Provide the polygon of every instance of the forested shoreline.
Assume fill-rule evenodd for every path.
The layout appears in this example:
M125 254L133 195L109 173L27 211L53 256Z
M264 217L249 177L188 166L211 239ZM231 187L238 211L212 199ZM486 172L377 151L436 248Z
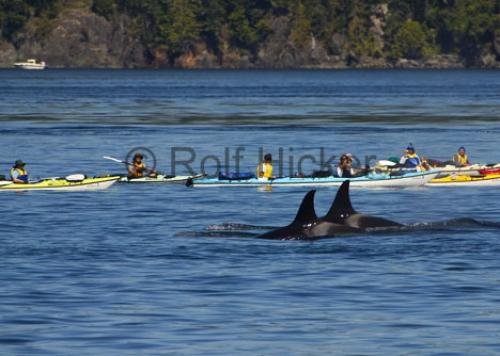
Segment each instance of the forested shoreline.
M0 66L8 67L16 60L32 57L44 60L52 67L99 67L122 68L146 67L213 68L368 68L419 67L438 68L471 67L500 68L500 2L495 0L410 0L372 1L320 0L260 0L240 1L218 0L0 0Z

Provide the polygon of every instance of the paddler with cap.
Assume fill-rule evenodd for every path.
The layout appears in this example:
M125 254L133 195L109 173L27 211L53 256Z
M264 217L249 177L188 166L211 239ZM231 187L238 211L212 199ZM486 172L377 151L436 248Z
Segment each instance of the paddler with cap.
M25 169L26 163L21 160L16 160L13 167L11 168L10 173L11 179L13 183L23 184L27 184L29 181L28 171Z
M415 149L413 145L410 143L407 147L403 155L400 159L399 164L405 168L416 168L417 170L421 169L422 162L418 155L417 154Z

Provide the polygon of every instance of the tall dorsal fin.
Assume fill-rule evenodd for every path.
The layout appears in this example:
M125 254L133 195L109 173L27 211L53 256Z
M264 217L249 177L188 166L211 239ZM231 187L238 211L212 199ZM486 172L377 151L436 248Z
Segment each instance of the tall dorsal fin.
M351 204L349 193L349 180L345 180L339 188L336 195L335 199L330 209L324 219L330 222L339 223L343 223L344 219L351 215L356 213Z
M314 200L315 190L310 190L304 197L298 211L293 223L299 223L302 225L306 224L311 223L317 220L317 217L314 206Z

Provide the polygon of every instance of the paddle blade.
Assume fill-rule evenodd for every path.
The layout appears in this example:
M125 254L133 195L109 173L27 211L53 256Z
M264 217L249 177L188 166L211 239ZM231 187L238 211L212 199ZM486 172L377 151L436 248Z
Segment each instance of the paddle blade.
M103 158L109 160L120 163L127 163L123 161L113 157L107 156L103 156Z

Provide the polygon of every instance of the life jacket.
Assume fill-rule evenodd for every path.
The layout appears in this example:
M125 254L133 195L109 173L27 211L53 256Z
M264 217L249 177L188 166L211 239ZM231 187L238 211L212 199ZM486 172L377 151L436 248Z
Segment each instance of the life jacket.
M463 156L462 156L458 153L453 156L453 162L458 165L463 166L468 165L469 163L468 159L468 155L466 154Z
M421 163L420 159L416 153L412 153L414 154L408 154L404 156L405 160L403 164L405 168L413 168L417 167L421 165Z
M144 163L143 162L139 163L133 162L131 171L131 175L136 178L141 177L143 177L143 173L146 167Z
M28 183L28 173L26 169L19 167L15 168L12 168L10 172L11 178L11 180L14 180L14 176L17 179L25 182Z
M257 166L256 172L256 176L259 178L266 178L268 179L273 177L273 167L271 163L269 163L263 162Z

